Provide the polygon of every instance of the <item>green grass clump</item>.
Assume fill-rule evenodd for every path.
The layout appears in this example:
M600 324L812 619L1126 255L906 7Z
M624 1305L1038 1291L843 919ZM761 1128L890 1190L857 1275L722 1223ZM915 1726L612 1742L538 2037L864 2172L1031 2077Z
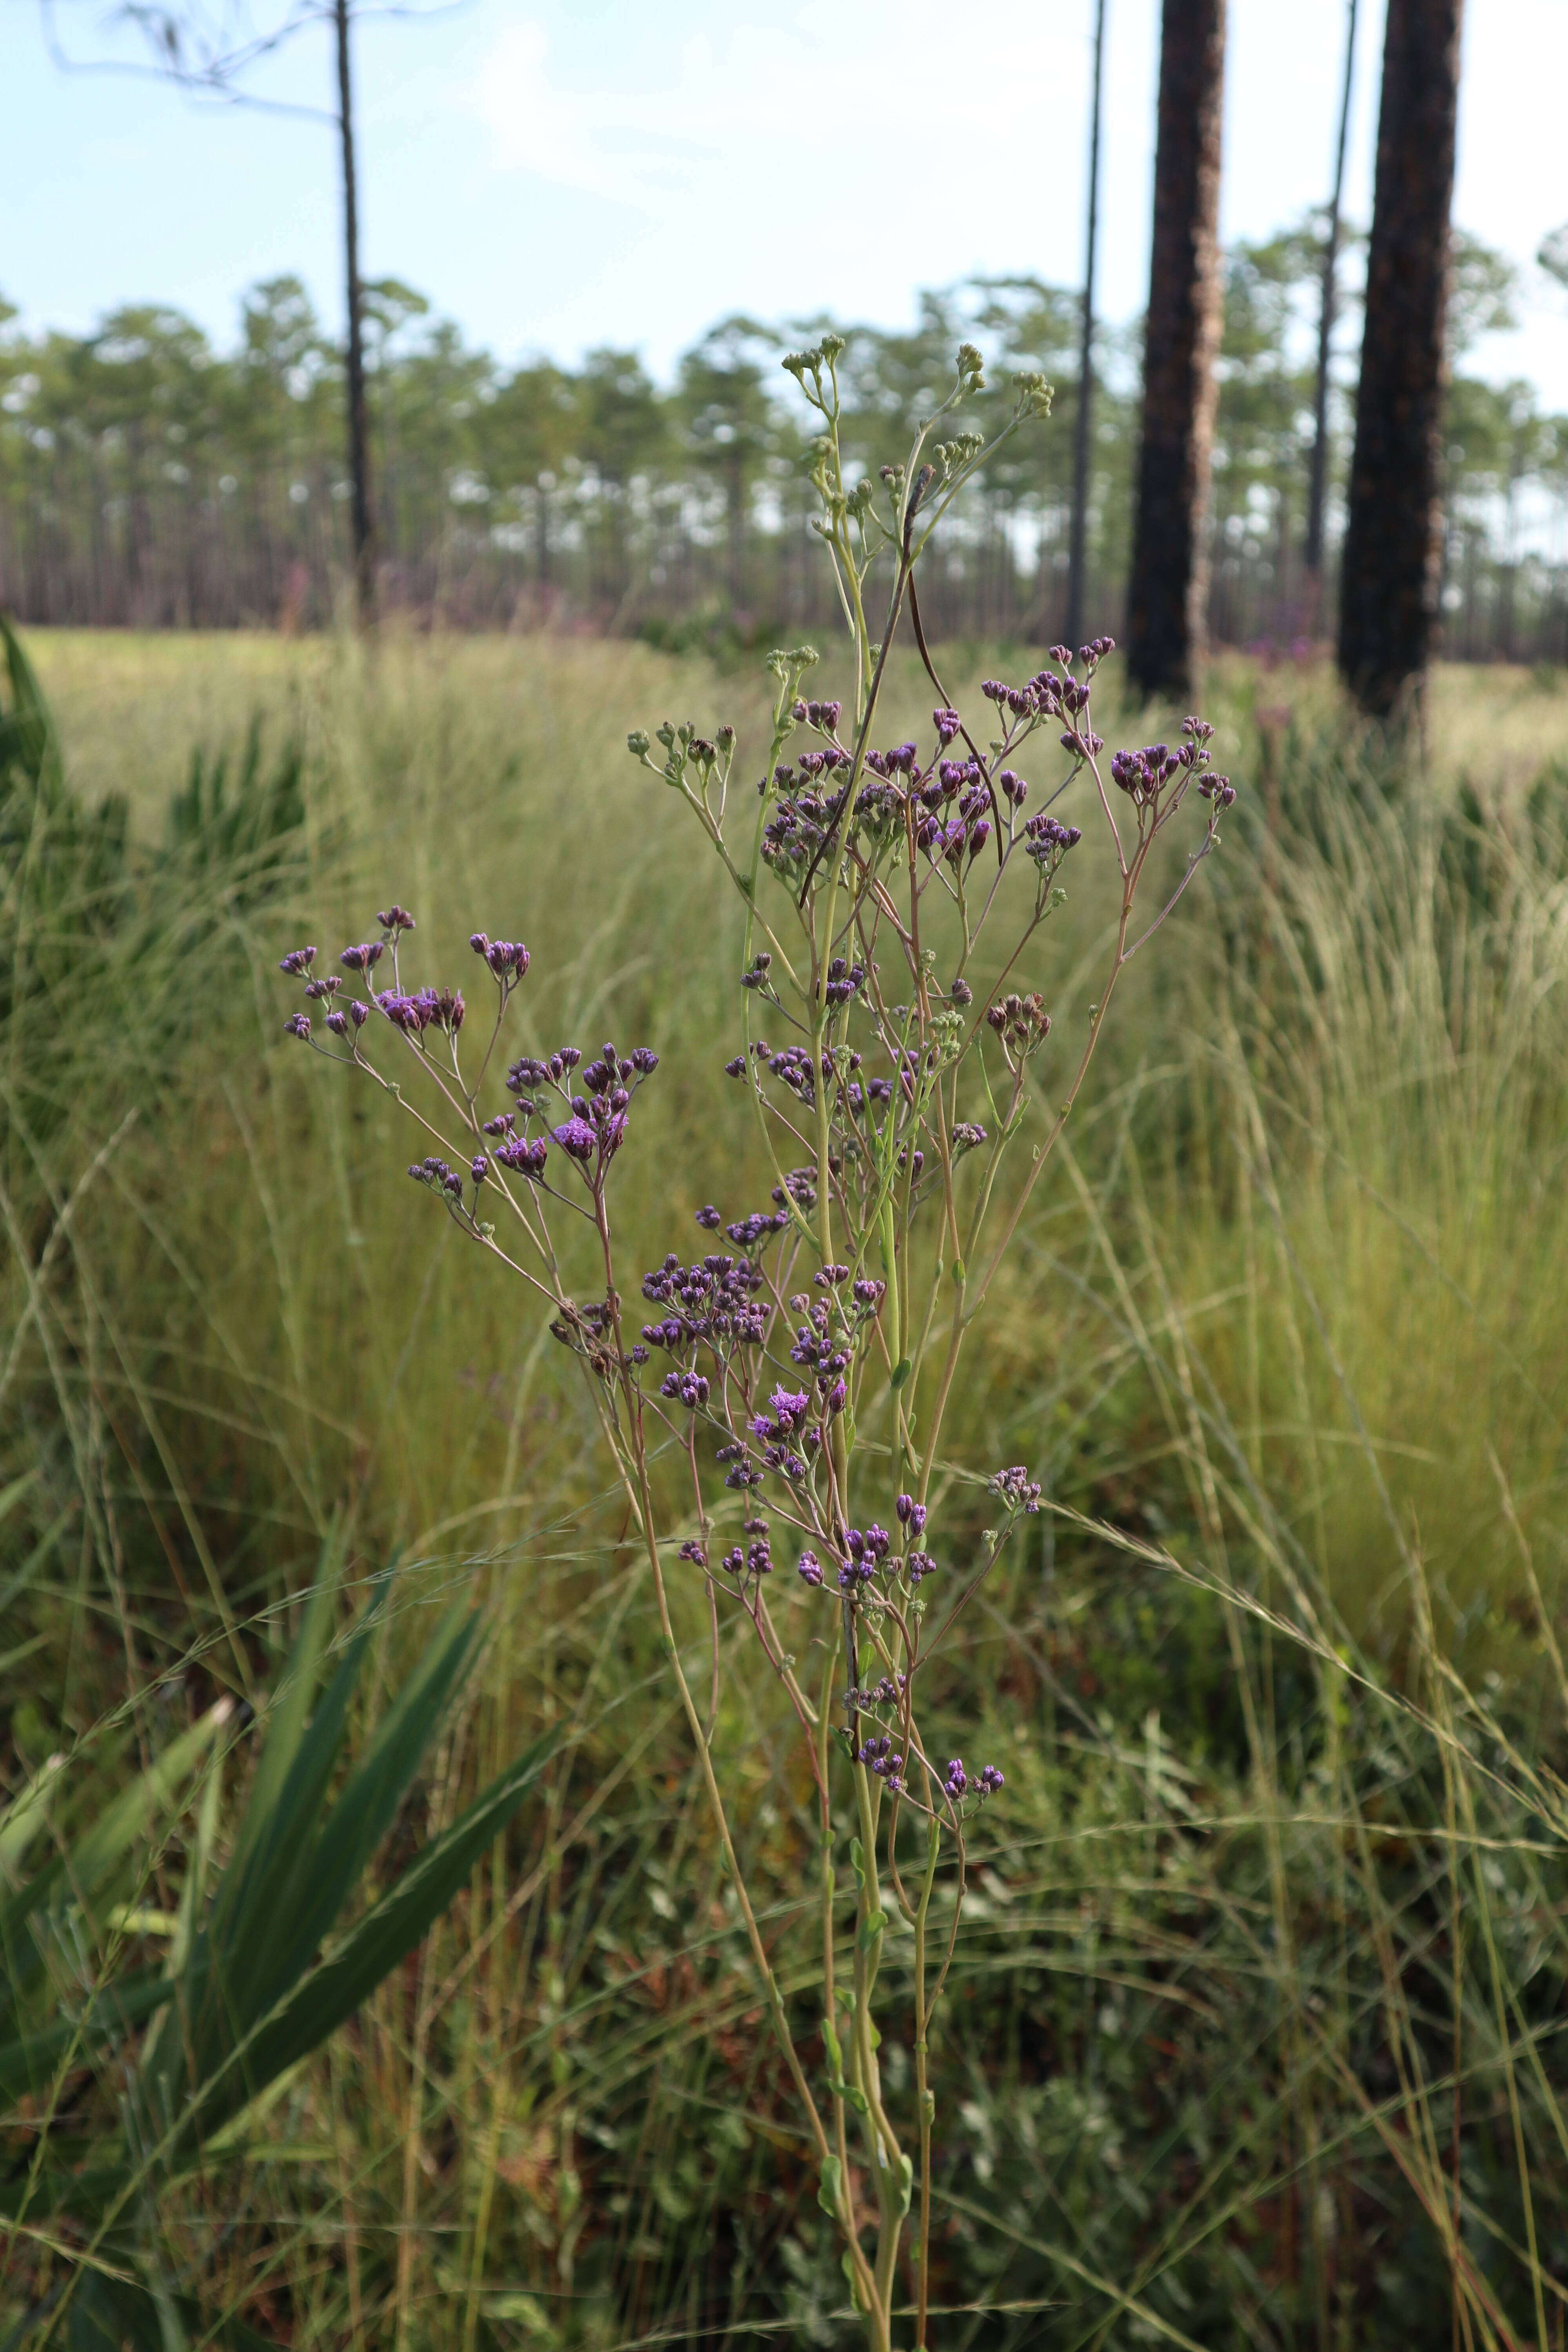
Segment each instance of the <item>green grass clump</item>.
M1054 1507L1034 1548L999 1570L944 1696L954 1735L1005 1763L939 2074L939 2344L1201 2347L1556 2343L1568 2305L1568 2067L1564 2067L1563 1486L1568 851L1559 814L1568 697L1524 676L1437 677L1421 756L1360 732L1321 676L1232 663L1209 706L1243 802L1173 928L1132 964L1061 1171L1044 1192L960 1407L954 1457L1026 1463ZM684 1244L701 1202L748 1209L767 1192L712 1020L741 940L727 898L623 739L667 712L761 735L762 686L641 647L545 638L301 645L67 637L35 649L61 724L58 787L7 866L0 1028L0 1651L10 1665L13 1793L59 1753L111 1781L225 1695L264 1707L323 1544L343 1543L360 1580L399 1563L366 1720L400 1680L435 1600L482 1600L489 1656L405 1824L406 1854L546 1727L563 1738L528 1851L499 1849L420 1953L155 2219L172 2273L272 2342L413 2347L844 2338L841 2298L658 1655L650 1601L563 1353L401 1172L409 1150L379 1095L337 1083L286 1037L276 957L305 937L333 951L394 895L416 910L426 974L460 980L476 925L531 947L514 1051L615 1033L661 1053L616 1203L631 1260ZM813 1958L788 1906L809 1832L771 1738L778 1699L737 1654L718 1743L787 1982L805 1995ZM1094 993L1093 877L1080 877L1036 969L1066 1055ZM174 1915L197 1833L182 1820L148 1844L146 1916ZM69 2269L70 2242L16 2242L3 2298ZM952 691L1010 667L1005 648L944 654ZM110 2063L71 2093L83 2125L122 2087ZM889 734L930 702L911 669L895 677ZM220 1791L219 1844L242 1797L243 1741ZM36 2117L10 2116L7 2162L32 2160Z

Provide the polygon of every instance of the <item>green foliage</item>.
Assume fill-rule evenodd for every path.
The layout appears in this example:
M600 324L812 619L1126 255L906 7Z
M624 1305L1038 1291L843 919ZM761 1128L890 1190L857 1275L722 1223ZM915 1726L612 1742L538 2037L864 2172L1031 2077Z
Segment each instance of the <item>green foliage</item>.
M1027 1464L1058 1508L970 1622L938 1718L1005 1764L1009 1781L972 1877L979 1911L933 2062L938 2134L936 2345L1070 2352L1185 2338L1212 2351L1449 2342L1455 2288L1441 2195L1458 2139L1466 2263L1503 2311L1492 2340L1536 2343L1531 2221L1551 2335L1568 2270L1562 1691L1551 1652L1564 1595L1564 1126L1562 677L1435 676L1426 770L1402 778L1310 667L1226 665L1213 708L1258 825L1227 837L1224 942L1190 940L1134 991L1122 1054L1076 1136L1072 1206L1035 1223L987 1370L960 1398L961 1439ZM387 871L413 875L422 939L474 916L535 949L535 1051L584 1029L646 1035L665 1056L642 1129L658 1174L617 1212L625 1245L654 1265L720 1186L727 1097L710 1014L741 937L622 744L648 707L757 719L751 684L636 644L405 639L391 630L373 670L346 645L39 637L68 775L131 792L131 857L151 856L194 740L231 744L226 806L250 711L307 745L299 858L253 908L206 866L160 949L178 1003L153 1084L133 993L91 986L47 1031L70 1074L59 1120L30 1158L6 1098L0 1292L0 1655L7 1659L7 1791L0 1849L13 1890L63 1849L242 1678L279 1685L285 1603L309 1584L335 1509L355 1560L403 1559L395 1596L483 1592L495 1642L421 1769L432 1823L456 1817L550 1722L567 1742L538 1780L538 1832L480 1859L418 1953L159 2198L151 2243L189 2340L605 2352L638 2340L848 2342L847 2296L813 2169L745 2021L757 2001L680 1727L660 1698L657 1619L622 1524L587 1474L595 1435L531 1318L474 1281L393 1159L391 1124L310 1083L278 1022L272 968L307 907L333 908L321 951L362 935ZM762 1675L721 1711L713 1746L792 2016L810 2035L821 1955L785 1903L807 1835ZM176 1919L210 1801L209 1906L245 1808L237 1759L171 1794L178 1834L99 1898L117 1983L165 1980ZM89 2010L103 1957L72 1979L82 1915L63 1908L24 2032L81 2018L98 2038L55 2117L62 2159L121 2158L121 2063L156 2023ZM426 1612L382 1605L330 1797L426 1651ZM69 2214L0 2248L5 2324L83 2266ZM405 1806L337 1934L408 1864L427 1808ZM31 2164L38 2110L7 2086L0 2116L6 2166ZM1016 664L991 646L938 655L956 697ZM911 730L931 698L905 668L889 689ZM1088 960L1087 892L1054 919ZM710 1628L694 1607L679 1630L700 1676ZM89 1175L129 1093L138 1122ZM605 878L633 836L638 865L623 894ZM1066 982L1053 1009L1068 1037L1085 990ZM574 826L558 822L569 728Z
M32 2159L0 2184L0 2209L15 2222L87 2230L86 2257L6 2340L18 2345L68 2302L72 2342L121 2336L162 2350L168 2308L191 2327L200 2305L166 2270L151 2231L160 2195L190 2170L242 2156L233 2126L354 2013L426 1935L530 1791L554 1742L539 1739L450 1824L427 1840L349 1928L340 1919L408 1795L438 1726L473 1664L479 1619L459 1606L445 1613L349 1771L333 1786L355 1689L376 1628L379 1600L363 1613L326 1680L337 1579L330 1565L307 1601L300 1635L268 1717L267 1738L222 1870L215 1864L221 1806L220 1768L209 1767L164 1971L116 1968L131 1887L153 1823L172 1811L229 1711L215 1707L45 1866L0 1902L1 2089L57 2107L68 2079L157 2011L132 2057L120 2130L80 2147L80 2129L40 2130ZM101 1970L83 1969L84 1942L106 1955ZM64 2004L75 2012L41 2023L40 2015ZM70 2000L70 1979L97 1976Z

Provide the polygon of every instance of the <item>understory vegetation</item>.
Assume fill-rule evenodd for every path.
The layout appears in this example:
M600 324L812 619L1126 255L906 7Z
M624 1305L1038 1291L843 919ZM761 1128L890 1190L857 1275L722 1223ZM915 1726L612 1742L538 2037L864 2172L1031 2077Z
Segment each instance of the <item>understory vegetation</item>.
M617 1214L629 1264L688 1244L700 1204L765 1197L770 1177L727 1089L713 1011L742 957L742 919L624 740L651 709L766 738L763 685L637 644L386 635L379 642L41 637L31 648L55 715L0 716L0 1645L6 1687L0 1933L16 2019L0 2020L0 2342L589 2347L854 2341L833 2239L771 2046L623 1505L599 1478L589 1404L541 1318L497 1286L400 1170L394 1105L320 1076L283 1033L276 960L314 924L353 940L395 886L437 939L485 923L534 951L520 1043L635 1033L662 1057ZM1568 2321L1568 1670L1564 1664L1568 1371L1568 690L1547 672L1438 673L1419 741L1363 732L1321 671L1234 660L1205 704L1243 797L1155 963L1138 961L954 1413L952 1456L1025 1465L1046 1506L999 1565L931 1696L1007 1774L973 1834L969 1928L935 2050L933 2341L964 2348L1558 2347ZM357 1948L456 1854L454 1894L332 2033L222 2050L247 2084L185 2147L146 2124L151 2081L184 2083L157 2006L243 1878L290 1757L317 1756L321 1862ZM714 1748L783 1990L805 2016L818 1958L791 1896L812 1838L807 1790L781 1771L783 1697L736 1636ZM1068 1057L1101 953L1078 876L1036 971ZM335 1682L344 1753L399 1758L389 1799L331 1844L365 1776L301 1729L313 1675L353 1658ZM1010 665L1008 648L951 646L942 662L956 697ZM931 697L894 657L889 726L915 726ZM683 1633L706 1675L707 1615L692 1588Z

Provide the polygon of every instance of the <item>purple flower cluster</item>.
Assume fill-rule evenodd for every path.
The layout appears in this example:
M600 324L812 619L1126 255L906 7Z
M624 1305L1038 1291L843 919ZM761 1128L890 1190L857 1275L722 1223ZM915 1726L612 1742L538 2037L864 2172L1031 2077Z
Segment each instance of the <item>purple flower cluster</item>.
M463 1188L461 1176L441 1158L428 1155L423 1161L410 1165L407 1172L415 1181L438 1192L453 1202L460 1201Z
M658 1055L647 1046L620 1056L613 1042L606 1042L597 1057L584 1066L581 1050L574 1046L559 1048L546 1059L522 1055L509 1068L505 1084L517 1098L518 1113L526 1119L539 1109L533 1090L552 1089L563 1097L570 1116L549 1129L549 1137L596 1187L626 1136L630 1104L638 1087L658 1066ZM533 1139L525 1150L520 1137L506 1164L518 1166L523 1173L536 1176L542 1167L542 1139ZM566 1094L565 1079L581 1067L581 1093Z
M1114 753L1110 764L1111 782L1131 800L1142 821L1147 813L1160 814L1163 799L1173 803L1195 776L1200 795L1212 801L1217 808L1231 806L1237 795L1228 778L1209 772L1212 755L1207 748L1215 731L1210 723L1193 715L1183 721L1183 743L1176 749L1163 742Z
M889 1793L898 1794L906 1787L903 1778L904 1757L893 1751L891 1739L887 1735L879 1735L865 1741L856 1752L854 1760L882 1780Z
M461 992L426 987L412 994L395 991L380 992L375 998L376 1006L393 1025L413 1040L432 1025L454 1036L463 1024L466 1010Z
M841 1592L853 1593L872 1581L891 1550L892 1538L888 1530L874 1523L864 1531L853 1527L841 1527L837 1531L837 1543L840 1555L837 1581Z
M944 1792L955 1805L972 1787L982 1799L991 1795L1005 1786L1005 1774L993 1764L983 1768L972 1781L961 1757L950 1759L943 1783Z
M989 1491L1005 1503L1014 1513L1021 1510L1031 1515L1039 1512L1042 1488L1038 1483L1029 1481L1024 1465L1015 1465L994 1475L989 1483Z
M703 1344L723 1361L738 1348L761 1346L766 1333L766 1308L754 1297L763 1285L762 1269L747 1258L715 1253L686 1266L675 1253L669 1253L661 1266L645 1275L641 1286L643 1298L668 1310L660 1321L645 1325L640 1335L648 1345L673 1352Z
M790 1304L806 1317L798 1326L789 1354L792 1361L813 1376L815 1385L830 1414L843 1411L847 1393L845 1377L850 1362L847 1334L836 1324L826 1298L818 1299L806 1307L804 1295Z
M766 1521L746 1521L746 1531L752 1538L747 1544L735 1546L723 1557L721 1566L739 1581L760 1578L771 1572L773 1564Z
M831 835L845 806L847 786L824 792L805 782L815 761L817 775L829 766L847 764L848 755L834 751L803 756L800 764L802 778L798 780L793 768L782 763L774 772L773 783L780 793L778 803L763 833L760 854L771 869L787 883L798 886Z
M469 944L475 953L482 958L505 992L522 979L530 967L531 954L527 947L520 942L492 940L481 930L470 935Z
M542 1180L548 1154L548 1139L543 1137L530 1138L518 1133L508 1133L496 1148L495 1158L500 1164L527 1180L536 1181Z
M1042 880L1048 882L1055 875L1067 853L1082 839L1080 829L1076 826L1064 824L1047 814L1043 814L1025 821L1025 853L1040 867Z
M1037 991L1023 995L1014 992L994 1003L986 1011L986 1023L998 1037L1010 1061L1016 1063L1039 1048L1050 1032L1051 1019Z

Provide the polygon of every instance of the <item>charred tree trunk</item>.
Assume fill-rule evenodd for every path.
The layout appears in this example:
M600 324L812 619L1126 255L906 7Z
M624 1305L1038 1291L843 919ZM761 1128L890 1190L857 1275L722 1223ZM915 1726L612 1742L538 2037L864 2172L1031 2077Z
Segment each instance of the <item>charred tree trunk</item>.
M1150 295L1146 329L1142 428L1128 613L1128 675L1144 693L1190 694L1204 648L1207 569L1205 529L1217 386L1215 371L1222 323L1217 236L1225 39L1225 0L1163 0Z
M1362 356L1341 596L1339 661L1343 676L1363 708L1374 716L1391 716L1426 669L1438 606L1441 425L1447 381L1445 338L1460 48L1461 0L1389 0Z
M1106 0L1097 0L1093 51L1090 146L1086 233L1086 258L1081 326L1078 408L1074 422L1073 493L1070 523L1065 638L1075 647L1084 633L1085 576L1092 435L1094 304L1099 211L1101 97Z
M363 331L363 289L360 273L356 169L352 104L349 0L334 0L340 134L342 173L347 321L347 430L356 605L362 623L373 618L374 599L374 546Z
M1333 184L1324 240L1314 402L1314 434L1310 465L1305 553L1310 604L1309 623L1315 635L1321 620L1321 578L1327 490L1328 421L1332 335L1337 315L1337 267L1342 220L1342 200L1358 15L1358 0L1349 0L1345 55Z

